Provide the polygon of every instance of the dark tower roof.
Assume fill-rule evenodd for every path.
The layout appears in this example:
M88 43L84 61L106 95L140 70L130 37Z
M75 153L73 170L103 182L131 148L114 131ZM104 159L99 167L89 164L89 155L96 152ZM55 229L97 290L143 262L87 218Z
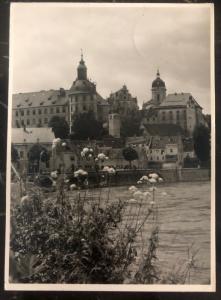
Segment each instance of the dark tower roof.
M83 55L81 52L81 59L78 66L77 71L77 78L80 80L86 80L87 78L87 68L83 59Z
M165 88L165 82L160 78L160 74L158 69L157 71L157 75L156 73L157 77L152 83L152 88L156 88L163 87Z

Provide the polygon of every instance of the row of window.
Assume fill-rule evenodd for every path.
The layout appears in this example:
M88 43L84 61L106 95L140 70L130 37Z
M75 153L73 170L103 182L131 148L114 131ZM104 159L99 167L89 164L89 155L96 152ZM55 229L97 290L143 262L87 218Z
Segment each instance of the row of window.
M90 105L88 108L85 104L82 106L82 110L84 111L93 110L93 105ZM78 105L75 105L75 109L74 110L73 108L71 105L71 113L73 110L76 112L78 112L79 108Z
M148 158L152 161L154 160L153 157ZM156 160L160 161L159 160L161 159L157 156ZM164 156L162 156L161 160L164 160Z
M18 127L26 125L28 126L30 125L34 125L39 124L37 125L42 125L42 123L47 124L48 124L48 118L43 118L45 119L32 119L32 123L28 118L25 122L25 120L21 120L19 123L19 120L16 120L16 126Z
M78 100L85 101L89 99L92 101L93 101L94 97L93 95L90 95L90 99L89 96L87 99L87 95L75 95L72 99L71 97L71 101L72 103L75 99L75 103L76 102L80 101ZM81 98L82 96L82 100Z
M30 111L29 109L23 110L24 109L16 110L15 115L18 116L20 111L20 115L23 116L24 116L26 111L26 115L29 115L32 113L32 115L36 115L37 114L41 115L42 113L46 114L50 113L54 114L52 113L61 113L61 112L65 113L66 109L65 111L65 106L61 106L63 107L52 107L49 109L50 108L39 109L41 108L37 109L34 109Z

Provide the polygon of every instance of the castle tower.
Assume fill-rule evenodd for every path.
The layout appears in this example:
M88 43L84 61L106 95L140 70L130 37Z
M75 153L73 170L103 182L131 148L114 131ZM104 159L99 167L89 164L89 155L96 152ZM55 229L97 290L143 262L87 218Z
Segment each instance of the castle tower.
M160 74L158 69L157 71L157 77L152 83L152 90L151 88L152 94L152 99L154 100L155 104L156 105L157 105L161 104L166 97L166 89L165 82L160 78Z
M120 138L120 115L116 113L111 113L113 114L109 114L108 118L109 122L109 135L110 135L116 138Z
M81 59L78 66L77 71L77 79L80 80L86 80L87 78L87 68L83 59L83 54L81 51Z

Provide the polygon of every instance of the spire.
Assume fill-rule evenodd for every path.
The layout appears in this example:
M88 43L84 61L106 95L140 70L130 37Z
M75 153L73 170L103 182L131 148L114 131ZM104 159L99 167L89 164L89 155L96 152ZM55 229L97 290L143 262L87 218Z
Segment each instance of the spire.
M83 51L81 48L81 59L78 66L77 73L78 74L77 79L80 80L86 80L87 78L87 68L83 59Z
M160 79L159 67L157 70L157 75L156 73L158 79L159 77Z
M81 47L81 61L83 61L83 51Z

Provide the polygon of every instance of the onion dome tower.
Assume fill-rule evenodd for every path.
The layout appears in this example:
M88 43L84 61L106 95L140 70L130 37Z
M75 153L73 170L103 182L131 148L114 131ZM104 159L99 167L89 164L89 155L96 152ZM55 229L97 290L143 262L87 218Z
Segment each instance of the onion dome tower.
M157 105L161 104L165 98L166 96L166 89L165 82L160 78L160 74L158 69L157 71L156 78L152 83L152 90L151 88L152 94L152 99L155 103Z

